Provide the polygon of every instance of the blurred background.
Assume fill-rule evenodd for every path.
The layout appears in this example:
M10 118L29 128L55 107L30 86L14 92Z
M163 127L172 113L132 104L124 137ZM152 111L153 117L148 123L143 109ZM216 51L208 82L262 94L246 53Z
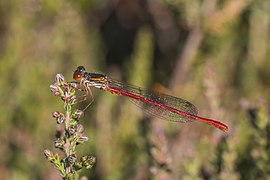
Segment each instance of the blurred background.
M0 114L0 179L61 179L58 173L43 155L43 150L48 148L55 152L54 143L56 122L50 114L54 111L63 111L63 102L52 94L49 87L53 83L56 73L62 73L68 81L72 81L72 74L78 65L84 65L88 71L104 73L113 78L139 86L159 91L188 100L198 107L200 116L217 119L230 126L227 134L217 129L202 123L194 122L185 124L159 120L155 118L147 118L140 109L126 99L93 88L95 102L86 112L82 122L90 139L86 144L78 147L78 155L96 155L97 162L92 170L83 170L81 174L92 179L257 179L270 179L270 130L269 113L270 91L270 0L195 0L191 1L177 0L79 0L75 1L63 0L2 0L0 4ZM74 108L84 108L87 102L76 104Z

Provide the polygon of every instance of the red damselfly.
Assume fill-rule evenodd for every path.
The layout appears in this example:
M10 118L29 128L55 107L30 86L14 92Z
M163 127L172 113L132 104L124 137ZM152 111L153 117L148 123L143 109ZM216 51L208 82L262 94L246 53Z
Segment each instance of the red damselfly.
M198 121L206 123L215 127L225 132L228 131L228 126L218 121L211 119L201 117L197 116L198 111L196 107L191 103L183 99L179 98L153 91L148 90L128 84L109 78L105 74L91 73L87 72L83 66L79 66L73 73L73 78L78 82L85 88L86 93L92 95L90 87L94 87L116 94L124 96L129 97L131 101L141 108L147 113L158 118L178 122L183 122Z

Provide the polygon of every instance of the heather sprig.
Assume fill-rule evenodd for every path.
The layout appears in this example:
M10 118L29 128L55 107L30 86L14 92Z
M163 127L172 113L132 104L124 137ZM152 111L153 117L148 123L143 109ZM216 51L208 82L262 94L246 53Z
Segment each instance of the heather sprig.
M89 170L93 166L96 161L96 157L90 155L79 158L76 152L76 148L78 144L83 144L88 141L88 137L83 134L85 128L79 123L79 119L83 116L83 111L79 110L72 111L72 105L76 104L76 97L75 93L77 90L77 84L72 82L71 83L65 82L63 75L57 74L55 78L55 83L49 87L54 94L54 95L60 97L64 104L64 113L56 111L51 114L56 121L57 125L56 135L56 139L54 142L54 147L62 151L64 155L62 156L56 153L52 153L49 149L44 150L44 154L48 161L51 162L60 173L61 177L64 179L71 179L69 180L77 179L79 176L78 172L84 167Z

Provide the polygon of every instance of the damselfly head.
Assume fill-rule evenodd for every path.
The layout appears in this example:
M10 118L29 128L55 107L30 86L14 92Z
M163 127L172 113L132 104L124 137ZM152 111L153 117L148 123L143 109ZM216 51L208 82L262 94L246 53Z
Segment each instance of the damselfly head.
M78 66L76 70L74 71L73 75L73 79L77 81L80 81L82 78L85 71L85 70L84 66Z

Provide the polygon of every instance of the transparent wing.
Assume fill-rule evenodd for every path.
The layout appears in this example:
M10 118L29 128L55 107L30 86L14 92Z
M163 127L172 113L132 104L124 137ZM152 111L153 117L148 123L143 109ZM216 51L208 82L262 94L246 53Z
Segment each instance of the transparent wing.
M183 115L171 111L166 107L171 107L190 114L196 116L198 112L196 107L191 103L183 99L160 93L143 89L142 88L127 84L125 84L119 81L112 79L108 79L108 86L111 88L115 88L119 90L121 95L132 97L128 99L132 102L136 105L144 110L144 111L152 116L158 117L158 118L171 121L182 122L188 122L194 120L194 118ZM151 102L156 102L152 105Z

